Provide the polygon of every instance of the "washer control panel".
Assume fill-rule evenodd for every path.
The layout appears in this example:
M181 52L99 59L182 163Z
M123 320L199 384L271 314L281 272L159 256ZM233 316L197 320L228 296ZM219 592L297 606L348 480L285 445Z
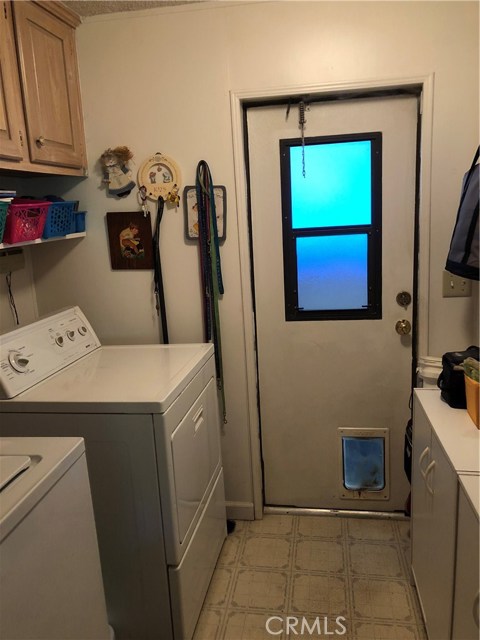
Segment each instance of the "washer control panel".
M101 346L95 333L79 307L73 307L6 334L0 336L0 397L4 399L14 397L93 351Z

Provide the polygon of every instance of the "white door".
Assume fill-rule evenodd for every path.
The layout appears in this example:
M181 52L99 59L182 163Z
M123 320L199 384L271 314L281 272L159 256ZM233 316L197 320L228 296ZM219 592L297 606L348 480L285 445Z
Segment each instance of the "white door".
M372 228L364 237L381 236L381 250L376 244L377 269L369 262L368 281L363 284L342 274L337 284L329 282L334 295L365 290L365 305L358 299L352 306L371 308L370 289L377 287L376 316L348 319L348 312L342 311L335 317L335 300L330 306L334 311L319 319L301 318L308 292L300 299L300 279L304 278L308 290L308 274L301 273L299 244L297 257L286 261L297 269L293 285L285 282L283 217L279 141L299 138L298 109L295 104L286 118L286 105L253 107L247 109L249 168L260 408L265 504L314 508L403 510L409 489L403 470L403 450L405 426L410 415L409 406L412 358L412 336L397 334L396 323L400 320L412 321L412 303L402 308L396 299L399 292L413 293L416 143L418 99L414 96L390 96L377 98L312 103L306 113L305 135L308 141L317 136L352 136L354 140L374 131L381 140L381 151L377 156L381 169L381 234ZM386 451L388 494L367 492L345 493L341 478L343 462L340 432L341 428L386 429L388 434ZM292 159L289 180L291 192L302 188L301 165L294 165ZM287 319L286 296L290 300L292 288L298 297L293 319ZM305 172L307 181L314 166L308 144L305 148ZM350 250L339 254L349 269ZM323 245L314 242L314 254L323 253ZM319 287L320 298L324 293L320 278L312 277ZM368 249L360 249L360 254L371 259L368 241ZM302 155L302 148L296 144L297 159ZM339 301L338 308L348 307L349 303ZM360 235L351 235L356 243Z

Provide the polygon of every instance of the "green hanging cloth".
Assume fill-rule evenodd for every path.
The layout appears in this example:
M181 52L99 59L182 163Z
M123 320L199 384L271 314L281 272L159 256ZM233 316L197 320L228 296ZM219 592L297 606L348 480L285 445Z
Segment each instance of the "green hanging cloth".
M222 275L213 182L208 164L203 159L197 164L196 179L196 193L198 212L199 240L199 250L203 300L204 332L206 342L213 342L215 351L216 381L221 400L223 420L226 424L226 410L224 386L219 309L218 301L224 290Z

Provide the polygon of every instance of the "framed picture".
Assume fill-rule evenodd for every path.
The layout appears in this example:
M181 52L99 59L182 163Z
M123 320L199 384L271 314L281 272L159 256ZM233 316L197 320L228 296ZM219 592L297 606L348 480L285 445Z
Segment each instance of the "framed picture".
M185 219L185 236L187 240L194 240L198 239L198 209L195 186L185 186L183 196ZM217 227L219 240L224 240L226 236L226 188L223 186L213 186L217 223Z
M145 214L142 210L134 212L108 212L106 216L110 251L111 265L113 270L125 269L130 270L138 270L153 269L154 265L153 260L152 231L150 213Z

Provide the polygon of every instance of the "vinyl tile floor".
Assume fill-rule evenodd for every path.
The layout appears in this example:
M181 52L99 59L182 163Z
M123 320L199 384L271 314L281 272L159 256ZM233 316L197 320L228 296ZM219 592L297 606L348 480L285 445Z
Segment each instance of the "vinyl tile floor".
M410 551L409 520L365 519L327 516L266 515L262 521L237 521L234 532L227 537L217 564L195 632L194 640L248 640L328 637L350 640L427 640L415 588L410 583L409 556Z

